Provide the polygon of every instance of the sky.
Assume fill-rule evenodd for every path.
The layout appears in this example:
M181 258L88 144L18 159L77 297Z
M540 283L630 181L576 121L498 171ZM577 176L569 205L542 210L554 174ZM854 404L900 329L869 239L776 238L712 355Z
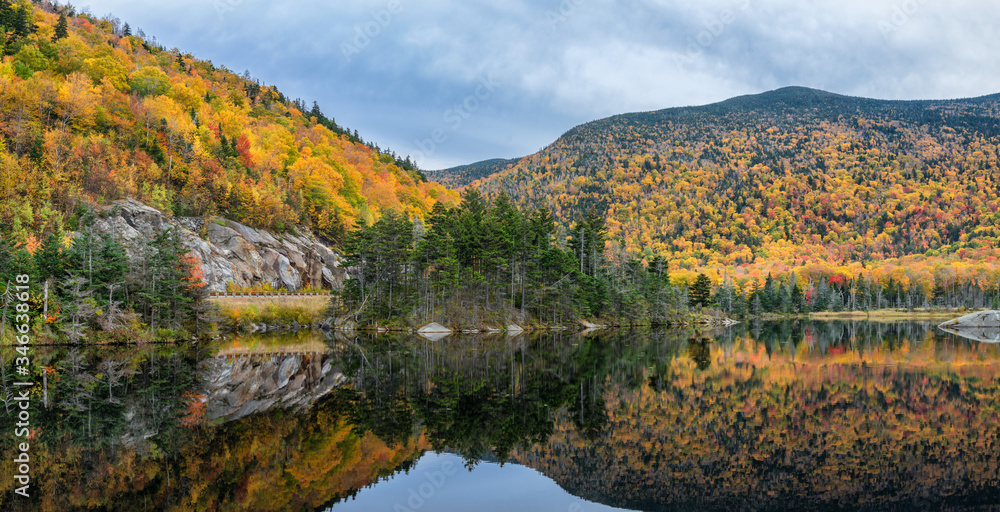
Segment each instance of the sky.
M578 124L621 113L705 104L791 85L811 87L844 94L884 99L947 99L1000 93L1000 7L992 0L500 0L383 0L339 2L314 0L90 0L77 6L99 17L110 13L164 45L253 77L309 104L317 100L325 115L380 146L414 158L423 170L433 170L493 158L513 158L535 153Z

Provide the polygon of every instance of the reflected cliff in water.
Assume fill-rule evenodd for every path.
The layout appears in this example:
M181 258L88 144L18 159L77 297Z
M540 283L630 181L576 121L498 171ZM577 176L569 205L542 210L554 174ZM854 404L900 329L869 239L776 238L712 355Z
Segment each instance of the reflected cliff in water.
M339 502L363 492L393 492L384 480L409 469L428 450L458 454L470 469L485 461L532 466L574 495L603 504L635 510L797 508L969 508L1000 503L1000 347L958 338L923 323L801 322L752 323L716 332L676 331L557 333L516 336L449 336L438 342L405 335L267 338L245 338L214 346L63 349L39 357L49 371L46 389L39 378L34 397L36 425L33 452L39 496L33 503L11 500L11 482L2 482L1 510L101 508L111 510L337 510ZM2 432L4 454L13 451L13 438Z

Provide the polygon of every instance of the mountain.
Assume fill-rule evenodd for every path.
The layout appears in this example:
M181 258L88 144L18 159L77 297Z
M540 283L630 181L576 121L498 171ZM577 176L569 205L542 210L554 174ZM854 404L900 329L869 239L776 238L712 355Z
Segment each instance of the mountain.
M513 159L491 159L469 164L436 171L426 171L425 173L430 180L444 185L450 188L455 189L464 187L475 181L502 171L508 167L517 163L520 159L517 158Z
M523 206L552 208L557 219L567 228L591 209L604 216L611 239L619 239L628 254L662 255L686 268L733 266L763 260L787 263L869 261L904 255L949 253L962 249L995 248L1000 234L1000 189L996 172L1000 146L1000 95L946 101L888 101L851 97L800 87L793 87L740 97L709 105L619 115L574 127L545 149L471 185L492 197L504 191Z
M75 13L70 5L0 2L4 58L0 66L0 214L4 234L33 245L48 232L75 229L83 205L131 198L178 217L219 215L253 227L282 232L300 226L336 242L354 225L370 223L388 209L423 216L439 201L454 205L458 195L439 184L428 182L410 161L367 142L323 114L318 105L288 98L276 88L176 49L168 50L132 33L118 19Z

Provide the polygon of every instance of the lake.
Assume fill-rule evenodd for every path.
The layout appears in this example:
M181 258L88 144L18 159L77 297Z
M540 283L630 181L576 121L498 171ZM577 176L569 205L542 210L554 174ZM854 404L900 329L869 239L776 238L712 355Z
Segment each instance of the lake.
M234 510L425 511L794 510L997 510L1000 499L1000 345L960 338L922 322L799 321L753 322L706 332L671 329L446 337L436 342L411 335L297 335L237 338L211 344L34 349L38 363L32 396L31 499L14 496L10 477L1 482L0 510ZM4 476L13 472L13 415L7 412L0 436ZM14 352L5 347L3 356L9 366Z

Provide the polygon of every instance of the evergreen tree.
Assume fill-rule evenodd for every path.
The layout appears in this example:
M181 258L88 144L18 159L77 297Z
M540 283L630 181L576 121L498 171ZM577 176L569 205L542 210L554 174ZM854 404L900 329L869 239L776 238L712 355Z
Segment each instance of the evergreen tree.
M710 305L711 289L711 281L705 274L700 273L697 277L689 292L689 305L693 307L702 307Z
M793 305L790 294L785 286L779 285L775 287L776 291L776 310L786 314L793 312Z
M604 247L607 240L607 235L604 216L592 207L581 220L577 222L572 232L569 246L579 265L579 269L582 274L593 277L601 266L603 259Z
M317 101L314 101L311 109L309 115L311 117L316 117L318 124L325 124L326 119L321 110L319 106Z
M407 218L391 210L369 228L358 230L348 235L344 248L348 267L354 269L353 274L340 295L342 311L353 315L358 321L392 319L405 315L413 305L412 300L413 291L407 270L414 253L413 225Z
M734 297L733 313L738 316L741 317L746 315L748 311L748 302L746 293L744 291L743 286L738 284L735 288Z
M765 312L772 312L777 310L780 305L778 299L773 278L770 271L767 276L763 290L761 294L761 304Z
M45 239L41 246L34 254L34 261L35 267L38 273L39 282L44 282L56 277L61 277L64 271L65 267L64 253L62 245L62 233L53 232Z
M149 244L142 258L141 268L136 269L132 281L135 287L136 306L140 308L143 315L153 328L163 327L180 328L192 317L192 306L196 304L198 298L189 285L192 272L191 263L185 256L186 252L178 236L172 228L158 234Z
M810 306L811 311L818 312L827 310L830 302L830 291L826 281L826 279L819 279L817 285L814 287L812 300Z
M803 292L798 283L798 279L796 274L792 271L790 279L789 294L791 306L791 312L797 313L801 313L806 311L805 297Z
M5 238L0 235L0 294L8 281L13 282L18 274L37 275L33 258L27 251L13 244Z
M841 292L835 288L831 288L828 310L838 312L843 310L844 304L843 296Z
M65 13L61 13L55 31L53 38L53 41L57 41L64 38L68 37L68 23L67 18Z
M12 28L15 37L19 38L28 36L34 32L34 24L32 20L31 21L33 9L30 5L23 5L14 11L14 17L12 26L7 28Z
M763 306L761 298L762 292L760 284L757 279L754 279L750 290L746 297L746 303L752 315L758 315L763 312Z
M482 270L481 263L486 236L483 223L487 206L480 192L469 187L462 194L462 201L456 213L454 237L456 246L456 254L462 266Z
M129 24L126 22L124 25L122 32L122 37L128 37L132 35L131 29Z
M63 282L61 294L64 298L61 312L64 319L62 327L71 343L79 343L88 329L90 323L94 318L97 308L90 289L86 279L82 277L74 277Z

